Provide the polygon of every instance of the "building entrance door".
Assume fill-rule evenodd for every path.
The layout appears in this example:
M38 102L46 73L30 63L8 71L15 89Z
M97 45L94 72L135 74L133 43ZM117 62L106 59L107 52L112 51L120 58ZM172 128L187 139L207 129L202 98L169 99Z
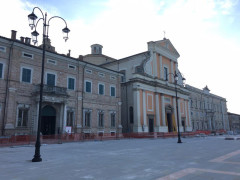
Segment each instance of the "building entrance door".
M46 106L42 109L41 127L41 131L43 135L50 135L55 134L56 120L56 112L55 108L54 108L51 106L48 105Z
M185 118L182 118L182 124L183 130L185 133L186 130L186 128L185 125L186 127L185 122Z
M149 132L154 132L154 119L153 118L149 118Z
M172 114L171 113L167 113L167 118L168 128L168 132L173 132L173 127L172 118Z

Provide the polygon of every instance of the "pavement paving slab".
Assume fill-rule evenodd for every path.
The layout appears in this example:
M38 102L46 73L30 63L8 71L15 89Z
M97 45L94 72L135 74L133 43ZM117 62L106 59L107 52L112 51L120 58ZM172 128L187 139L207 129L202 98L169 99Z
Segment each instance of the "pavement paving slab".
M182 138L183 143L177 143L177 138L161 139L128 139L101 141L79 142L59 144L41 145L41 152L42 162L31 162L35 150L35 146L26 146L4 147L0 148L0 180L80 180L154 180L173 179L186 180L190 179L219 180L223 179L232 180L240 180L240 141L235 140L233 141L226 140L223 136L212 136L206 137Z

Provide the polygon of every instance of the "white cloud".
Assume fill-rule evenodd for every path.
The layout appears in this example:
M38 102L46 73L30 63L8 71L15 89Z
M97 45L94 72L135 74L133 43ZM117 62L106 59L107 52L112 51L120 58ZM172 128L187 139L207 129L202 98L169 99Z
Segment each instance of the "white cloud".
M72 56L76 57L90 53L90 45L96 43L103 44L103 53L114 58L121 58L145 51L147 50L147 42L159 40L163 38L163 31L166 30L166 37L170 39L180 54L179 67L187 79L187 83L191 84L199 88L203 88L207 84L214 94L227 98L230 111L240 113L238 106L240 99L238 95L240 86L237 83L237 75L240 57L240 46L239 41L232 39L226 35L222 36L222 29L223 25L221 19L223 15L227 15L228 21L233 23L235 18L232 10L237 6L238 1L234 1L226 0L222 1L214 0L203 1L187 0L167 1L155 0L110 0L105 3L106 10L96 15L95 19L87 22L85 17L78 19L66 20L71 31L67 43L63 41L61 31L65 24L59 20L53 20L51 23L49 36L52 41L52 45L56 46L56 50L60 53L67 53L70 48L72 51ZM10 2L6 0L4 6L0 6L0 13L1 17L10 16L7 18L2 18L1 35L3 36L10 37L10 30L13 29L17 30L19 36L30 36L31 31L28 25L27 15L31 12L32 4L24 3L19 0L13 0ZM49 18L53 15L60 15L57 8L45 6ZM61 15L64 19L64 11ZM40 27L38 31L42 33ZM228 33L231 34L230 28ZM12 9L10 13L9 9Z

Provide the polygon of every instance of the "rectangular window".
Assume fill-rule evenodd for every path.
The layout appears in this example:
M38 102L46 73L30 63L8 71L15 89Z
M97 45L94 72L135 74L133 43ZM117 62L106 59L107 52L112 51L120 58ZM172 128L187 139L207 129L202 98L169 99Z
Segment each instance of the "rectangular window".
M98 87L98 91L100 95L104 95L104 84L99 84Z
M115 127L115 113L111 113L111 127Z
M0 46L0 51L2 52L6 52L6 47L2 46Z
M121 82L125 82L126 80L126 70L122 70L119 72L123 74L123 76L121 76Z
M22 55L23 57L33 59L33 54L28 53L24 52L22 52Z
M98 125L99 127L103 127L104 125L104 114L101 112L99 112L98 117L99 115L98 120Z
M98 75L101 77L105 77L105 74L104 73L100 73L99 71Z
M91 112L85 112L85 124L84 122L85 127L90 127L91 125Z
M47 73L47 85L51 86L55 86L55 74L53 74Z
M92 83L89 81L85 81L85 92L91 93L92 91Z
M22 73L21 80L22 82L31 83L31 69L23 68L22 69Z
M112 80L116 80L116 77L114 76L110 76L111 81Z
M74 113L73 111L67 111L67 126L72 126L73 128L73 119L74 115L73 117Z
M74 90L75 88L75 79L73 78L68 78L68 89L70 90Z
M68 65L68 68L72 70L75 70L76 68L76 66L72 65Z
M116 88L113 86L111 86L110 89L110 96L115 97L116 95Z
M4 64L0 63L0 79L4 78L3 77L3 65Z
M168 81L166 80L168 80L168 68L166 67L164 67L164 80Z
M55 65L57 64L55 60L49 59L48 58L47 63Z
M86 69L85 72L89 74L92 74L92 70Z
M18 109L18 119L17 126L20 127L27 127L28 119L28 109Z

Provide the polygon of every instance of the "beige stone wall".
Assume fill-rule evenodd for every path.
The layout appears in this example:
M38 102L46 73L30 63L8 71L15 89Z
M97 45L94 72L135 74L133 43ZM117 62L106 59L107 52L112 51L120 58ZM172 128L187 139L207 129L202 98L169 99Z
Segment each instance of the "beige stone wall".
M187 85L187 89L191 92L190 97L190 105L191 117L194 130L217 130L222 129L229 130L229 123L227 115L227 110L226 99L213 94L204 92L204 91L191 86Z
M64 133L64 121L66 121L66 109L71 108L74 110L74 123L73 132L83 132L82 115L83 108L90 108L92 111L92 132L98 132L97 114L98 110L102 110L106 114L104 117L104 133L108 133L111 131L117 131L118 125L121 124L121 118L120 114L121 110L119 103L121 101L120 92L120 77L118 73L93 65L83 62L73 58L46 51L44 83L46 83L46 73L52 73L56 75L56 86L62 88L67 88L67 81L68 77L75 78L75 90L67 90L67 96L56 94L43 94L43 106L50 105L56 109L56 127L55 132L57 133L59 127ZM42 50L22 43L15 42L13 45L13 49L9 62L9 52L11 40L0 38L0 45L7 47L7 52L0 52L0 63L4 63L4 78L0 80L0 102L1 106L0 123L1 133L2 129L4 102L6 95L6 87L7 77L9 78L7 102L4 121L5 135L18 134L32 134L36 133L36 128L38 113L39 92L38 92L41 76ZM17 127L17 110L19 105L25 105L29 107L28 122L27 127ZM31 68L32 72L32 79L31 83L27 83L21 82L21 67ZM109 111L116 111L116 128L110 128L109 123L110 119L109 115ZM85 79L92 81L92 93L84 93L83 88ZM98 93L98 83L105 83L105 95L99 95ZM116 97L110 97L110 86L112 85L116 87ZM33 58L22 57L23 52L33 54ZM10 72L8 77L7 75L8 63L10 62ZM48 63L48 59L54 60L57 64ZM86 73L85 69L91 69L93 74ZM104 77L100 76L99 73L104 75ZM69 64L70 66L76 68L69 68ZM121 133L121 126L119 130Z

